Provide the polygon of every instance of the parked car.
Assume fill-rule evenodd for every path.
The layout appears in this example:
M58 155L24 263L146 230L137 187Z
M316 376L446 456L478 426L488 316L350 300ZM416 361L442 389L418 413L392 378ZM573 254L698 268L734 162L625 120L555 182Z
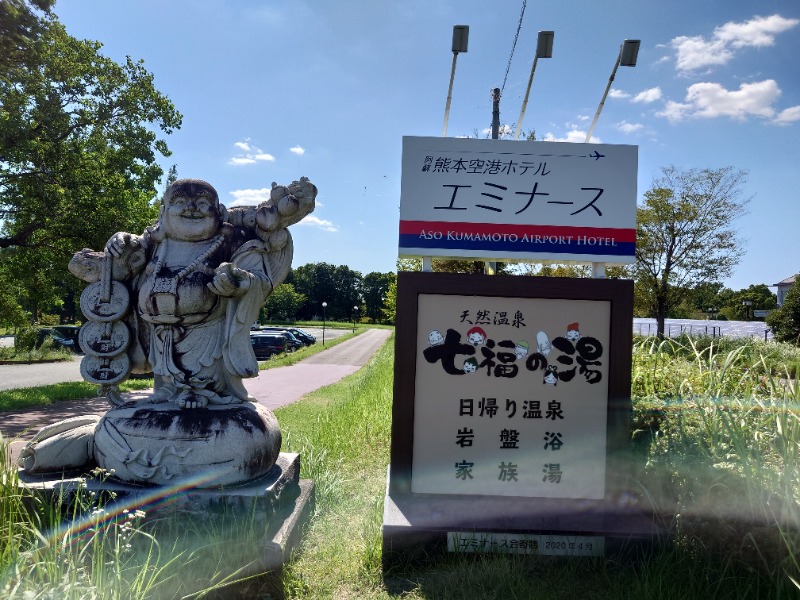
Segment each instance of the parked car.
M287 331L279 332L279 334L285 336L287 340L287 352L293 352L304 347L305 345L303 342L293 335L290 331L286 330Z
M291 333L305 345L313 345L316 341L316 337L305 331L301 329L295 328L290 328L287 330Z
M292 334L292 335L306 346L316 344L316 337L301 329L290 327L268 326L262 326L261 331L275 332L286 331Z
M257 359L267 359L276 354L279 354L287 351L287 339L284 335L277 333L271 333L251 332L250 339L255 355Z
M38 349L44 343L47 338L51 338L54 347L67 349L76 352L81 352L78 339L80 326L61 325L48 328L43 328L38 331L36 346Z

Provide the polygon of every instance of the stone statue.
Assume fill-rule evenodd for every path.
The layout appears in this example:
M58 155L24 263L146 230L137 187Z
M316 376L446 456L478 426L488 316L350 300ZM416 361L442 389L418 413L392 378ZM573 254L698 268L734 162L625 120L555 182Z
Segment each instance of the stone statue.
M260 476L273 465L280 449L280 431L271 413L252 401L241 380L258 375L258 369L248 332L270 292L287 277L294 247L287 228L313 211L317 188L305 177L285 187L273 183L270 200L255 206L226 209L213 186L202 180L188 179L175 181L165 192L157 222L140 235L120 231L110 238L103 253L85 249L75 254L68 269L89 284L81 296L81 308L88 320L80 332L81 347L86 354L80 367L85 380L99 384L114 408L99 421L90 441L90 453L100 467L114 469L116 476L126 481L164 483L178 477L207 477L216 485L234 483ZM134 405L123 403L115 385L133 373L154 373L154 393ZM36 466L35 445L22 452L29 470ZM37 444L52 444L58 436L39 436Z

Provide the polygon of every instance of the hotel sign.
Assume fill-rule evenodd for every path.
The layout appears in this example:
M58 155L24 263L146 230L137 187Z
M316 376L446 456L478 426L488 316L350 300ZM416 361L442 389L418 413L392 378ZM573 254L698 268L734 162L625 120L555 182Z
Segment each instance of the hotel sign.
M430 256L514 261L531 260L574 262L632 263L635 259L637 172L638 148L634 146L425 137L403 137L403 148L399 240L399 255L404 256Z

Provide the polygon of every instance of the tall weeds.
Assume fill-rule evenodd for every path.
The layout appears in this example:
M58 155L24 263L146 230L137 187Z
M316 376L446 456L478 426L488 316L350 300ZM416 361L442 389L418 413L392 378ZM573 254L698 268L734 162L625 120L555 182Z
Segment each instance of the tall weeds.
M688 547L735 560L769 575L798 579L798 553L800 538L800 464L797 456L800 445L800 400L797 383L791 377L797 370L792 349L783 350L790 362L781 364L775 360L775 349L751 340L722 350L712 341L686 339L683 343L667 340L660 343L653 340L639 341L634 350L633 397L637 439L649 442L641 456L644 464L639 479L648 501L671 526L677 539Z

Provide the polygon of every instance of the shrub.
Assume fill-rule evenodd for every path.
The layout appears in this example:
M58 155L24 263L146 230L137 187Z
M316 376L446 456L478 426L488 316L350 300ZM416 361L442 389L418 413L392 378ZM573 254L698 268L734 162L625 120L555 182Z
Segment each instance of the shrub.
M34 348L36 344L38 335L38 328L33 325L24 325L17 330L14 342L15 350L20 353L27 352L31 352Z
M800 346L800 283L796 283L788 292L785 297L782 307L770 313L766 319L767 324L772 328L775 339L780 341L792 343Z

